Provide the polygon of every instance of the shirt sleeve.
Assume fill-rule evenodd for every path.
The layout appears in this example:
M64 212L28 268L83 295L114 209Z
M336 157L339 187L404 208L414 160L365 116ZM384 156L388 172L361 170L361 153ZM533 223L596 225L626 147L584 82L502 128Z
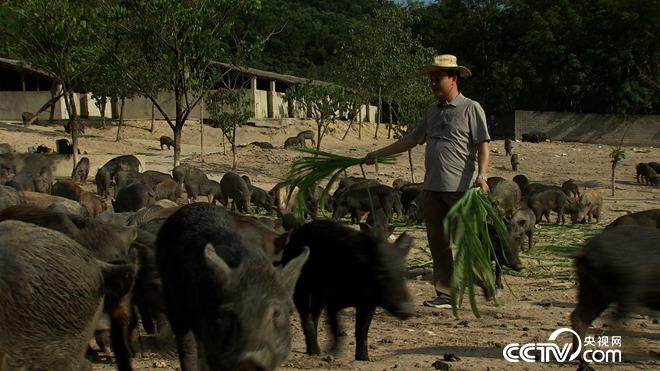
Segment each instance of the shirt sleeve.
M425 143L426 139L426 113L425 111L422 117L417 124L413 131L407 134L408 137L412 137L418 145Z
M485 141L490 141L491 139L488 132L486 116L484 111L481 106L478 102L474 102L468 109L468 115L471 138L474 145L479 144Z

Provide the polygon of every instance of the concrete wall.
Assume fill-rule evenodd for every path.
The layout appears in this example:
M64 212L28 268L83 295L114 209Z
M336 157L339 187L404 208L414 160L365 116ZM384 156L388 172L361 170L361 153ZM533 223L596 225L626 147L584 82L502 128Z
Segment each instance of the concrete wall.
M0 93L0 119L15 121L21 121L21 112L35 112L51 97L49 92L4 92ZM141 97L127 99L124 106L124 120L146 120L151 119L152 109L152 103L149 99ZM254 119L261 119L268 118L268 92L263 90L244 89L246 99L250 100ZM285 93L274 92L272 101L273 107L273 119L289 118L288 104L285 98ZM86 99L89 118L100 118L100 111L90 93L84 95L75 93L74 97L78 114L81 114L81 99ZM171 119L175 119L175 102L173 93L161 93L158 98L161 107ZM375 122L377 117L377 107L371 105L368 114L365 106L362 106L361 114L363 121ZM54 119L64 119L68 117L64 103L61 98L56 104L56 110ZM209 117L207 112L202 113L201 102L187 118L191 120L199 120L202 116ZM303 104L294 104L294 118L306 119L305 107ZM108 119L112 117L112 108L111 99L107 99L105 115ZM48 110L40 114L39 118L46 121L49 117L50 111ZM154 110L155 119L165 119L158 109Z
M631 116L596 114L584 114L553 112L515 111L515 139L520 139L524 133L539 131L546 133L550 139L557 140L614 145L618 145L623 137L623 145L639 145L660 146L660 115Z
M25 92L15 91L0 91L0 119L11 121L22 121L22 112L35 112L51 98L50 91L29 91ZM54 119L63 119L68 117L63 100L61 98L55 105ZM40 120L48 120L50 115L50 108L38 115Z
M267 100L267 96L268 92L261 90L255 90L255 100L254 109L255 113L254 118L257 119L266 118L268 117L268 113L267 109L268 105Z
M375 123L377 120L378 107L372 105L368 106L368 111L366 105L362 105L360 110L360 114L362 118L362 121L367 122ZM385 121L385 117L381 117L381 121Z
M274 117L272 118L288 118L288 112L287 101L284 99L285 93L275 92L273 98L274 111L273 109Z
M148 98L140 97L126 100L124 107L124 119L130 120L133 119L151 119L152 103ZM176 117L174 93L160 93L157 99L161 107L172 120ZM155 108L155 119L165 119L157 108ZM110 107L110 103L108 100L108 107ZM189 119L193 119L196 117L189 117Z

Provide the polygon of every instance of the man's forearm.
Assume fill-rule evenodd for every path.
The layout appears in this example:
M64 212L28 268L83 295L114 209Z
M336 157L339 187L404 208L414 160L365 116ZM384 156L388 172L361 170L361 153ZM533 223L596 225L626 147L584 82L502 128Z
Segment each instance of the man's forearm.
M484 177L488 175L489 159L490 154L489 147L489 142L483 142L479 144L478 151L478 175L484 176Z
M405 136L390 145L387 146L373 152L371 153L376 157L381 157L400 153L408 150L412 148L417 144L413 137Z

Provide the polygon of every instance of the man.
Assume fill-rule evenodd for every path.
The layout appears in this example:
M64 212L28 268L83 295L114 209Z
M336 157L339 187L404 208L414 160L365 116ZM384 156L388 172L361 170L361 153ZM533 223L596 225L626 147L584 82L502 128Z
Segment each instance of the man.
M488 119L488 128L489 136L492 138L496 137L495 136L495 131L497 127L497 123L496 116L491 114Z
M466 67L457 65L457 58L452 55L435 56L433 64L422 67L420 72L429 75L433 92L438 101L426 109L420 122L413 132L403 137L393 144L369 153L365 161L370 164L374 162L373 158L404 152L419 144L427 143L425 158L426 173L423 187L424 213L428 241L433 261L433 279L437 297L431 300L425 301L424 305L436 308L451 308L450 286L453 269L453 257L448 236L444 234L443 221L449 210L472 185L480 187L488 193L487 177L489 161L489 137L485 114L479 103L463 96L458 89L458 77L470 77L471 73Z

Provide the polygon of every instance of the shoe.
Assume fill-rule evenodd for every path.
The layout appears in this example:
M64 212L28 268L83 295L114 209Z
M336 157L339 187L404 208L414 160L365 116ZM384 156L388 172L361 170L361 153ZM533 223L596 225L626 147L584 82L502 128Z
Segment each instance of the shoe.
M451 301L450 297L446 296L439 296L432 300L429 300L425 301L422 303L426 306L438 309L449 309L453 306L451 306Z

